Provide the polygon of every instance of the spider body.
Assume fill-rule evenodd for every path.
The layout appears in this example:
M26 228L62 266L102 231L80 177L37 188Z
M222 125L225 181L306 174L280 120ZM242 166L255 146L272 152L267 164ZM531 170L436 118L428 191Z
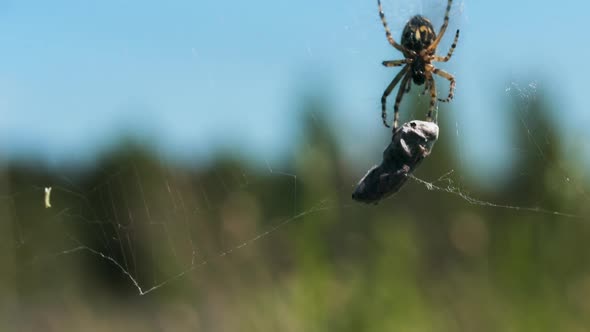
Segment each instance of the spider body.
M437 99L442 102L448 102L454 98L455 78L450 74L433 66L432 61L446 62L450 59L456 46L459 35L459 29L456 33L454 41L446 57L435 55L436 49L447 28L452 0L448 0L444 21L437 35L430 20L420 15L413 16L404 27L401 38L401 45L394 40L389 29L379 0L377 0L381 20L385 29L386 36L390 44L404 55L404 59L383 61L383 66L392 67L404 66L394 78L384 92L381 99L382 109L382 119L385 126L390 128L386 118L386 100L396 85L400 83L394 106L394 112L393 131L397 128L399 116L399 106L404 94L410 91L412 82L417 85L425 85L424 93L430 90L430 103L427 120L432 122L432 115L435 109L437 97L436 88L433 73L450 81L449 96L445 99Z
M420 55L423 50L428 48L436 38L436 35L430 21L427 18L417 15L408 21L402 33L401 43L404 48L415 52L406 56L407 58L411 58L411 74L413 82L417 85L422 85L426 80L425 70L426 62Z
M426 68L425 70L426 65L425 61L419 58L416 58L411 64L411 75L413 82L417 85L421 85L425 83L426 79Z
M430 21L426 18L420 15L416 15L410 19L404 28L402 35L401 42L402 46L409 50L419 53L430 46L436 38L436 34Z

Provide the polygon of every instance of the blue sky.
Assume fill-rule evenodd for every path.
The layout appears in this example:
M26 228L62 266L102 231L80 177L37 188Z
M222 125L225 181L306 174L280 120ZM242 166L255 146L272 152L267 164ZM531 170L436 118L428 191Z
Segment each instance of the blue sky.
M164 156L200 162L223 150L257 160L280 160L281 156L291 154L298 135L298 100L302 95L317 92L328 95L335 111L328 116L340 129L338 136L347 147L347 154L354 160L368 150L378 156L384 145L378 98L397 70L380 66L382 60L400 58L400 54L387 44L374 0L334 1L258 1L153 1L137 0L115 1L13 1L0 1L0 154L5 158L41 158L49 163L86 162L128 133L154 144ZM452 108L441 109L440 116L453 116L457 129L446 137L460 141L461 156L476 174L480 170L500 173L507 163L509 138L499 138L509 123L504 108L514 83L533 95L542 94L554 102L556 124L570 141L579 143L590 117L587 107L587 71L585 57L590 51L585 32L589 4L581 1L536 1L534 5L504 0L491 2L462 0L454 2L450 29L438 52L446 53L456 27L463 31L453 60L439 66L457 76L456 98ZM399 35L407 19L415 13L425 14L439 27L446 0L382 1L395 38ZM350 130L363 134L350 136ZM440 81L442 92L447 82Z

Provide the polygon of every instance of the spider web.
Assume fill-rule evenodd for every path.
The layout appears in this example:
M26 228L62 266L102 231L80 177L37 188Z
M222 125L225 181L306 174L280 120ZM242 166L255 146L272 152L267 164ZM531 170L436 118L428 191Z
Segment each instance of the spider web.
M381 213L391 212L391 206L402 209L403 202L422 200L422 196L453 202L455 207L473 206L533 217L547 215L560 220L585 220L582 208L565 204L566 209L552 208L553 204L540 201L533 205L519 203L522 197L507 197L505 201L487 199L485 193L470 193L478 187L464 178L462 168L467 162L459 155L460 162L452 168L434 159L451 152L440 143L410 184L400 193L377 207L366 207L349 200L353 185L371 163L378 163L379 152L386 144L373 143L372 156L358 163L353 156L364 152L345 150L352 145L339 129L332 129L321 119L332 115L328 110L309 111L303 121L309 124L305 136L312 136L292 153L295 157L287 164L266 160L249 167L243 161L221 160L209 165L182 167L130 149L130 157L121 156L87 173L30 171L24 175L12 174L18 181L7 186L0 202L7 238L2 242L4 252L13 252L25 267L20 267L22 279L42 280L39 287L61 285L79 271L71 267L80 264L89 270L84 276L107 280L105 288L114 287L140 295L164 293L176 288L198 288L199 280L219 269L221 275L257 275L262 269L278 274L294 268L296 257L295 248L301 248L296 236L306 239L322 235L341 260L346 261L355 256L351 252L358 248L345 241L350 236L367 235L359 231L358 219L369 223ZM524 87L512 81L504 92L519 120L516 130L526 135L525 145L514 148L522 158L533 158L536 164L550 167L558 180L550 185L560 191L565 187L575 195L589 198L579 179L558 163L550 150L554 138L539 134L540 127L530 112L538 97L537 82L529 82ZM441 117L444 132L455 131L460 153L465 142L460 129L468 124L457 118L450 127ZM52 266L66 267L55 280L46 280L42 274ZM43 201L47 187L51 188L51 208L45 208ZM539 174L528 174L516 164L519 175L514 180ZM418 98L418 111L409 113L408 117L417 116L424 105ZM397 11L394 5L388 12L416 12L415 8ZM375 97L364 103L376 111ZM261 278L271 282L276 276ZM92 287L95 280L82 287ZM392 6L393 2L384 1L384 5ZM258 271L246 274L249 269Z
M151 165L140 167L141 157L136 160L117 161L112 168L107 166L98 183L90 187L62 174L50 182L34 181L22 191L10 193L2 197L3 211L19 211L18 204L35 204L34 209L45 217L26 220L24 216L13 215L15 245L20 249L43 242L29 257L31 266L45 266L71 255L90 254L90 264L106 263L140 295L146 295L185 278L193 277L212 263L220 261L256 245L273 235L282 238L285 226L293 223L304 222L325 212L341 209L358 210L364 207L349 200L349 188L340 188L337 192L347 199L318 198L305 203L299 188L310 184L294 171L283 171L272 166L271 161L265 160L262 171L242 168L239 164L213 167L207 175L199 175L183 168L176 169L164 164L162 168ZM467 188L455 181L455 170L448 170L431 182L412 175L421 189L413 187L414 191L433 191L452 196L468 205L511 210L535 214L547 214L562 218L583 219L581 215L542 207L530 207L487 201L469 193ZM525 116L536 93L534 82L524 89L513 83L505 90L518 102L517 108L523 113L520 124L524 130L535 154L543 162L549 162L543 149L534 136ZM251 207L253 197L260 201L257 205L269 206L273 205L271 198L279 192L284 198L283 207L269 220L259 219L258 207ZM42 207L46 187L51 187L51 208ZM315 147L311 145L300 151L301 155L314 154ZM266 180L275 183L275 188L265 193ZM309 119L319 127L317 114L309 113ZM47 232L56 237L52 240L40 240ZM215 226L209 224L208 218L222 224ZM394 196L386 204L394 202L398 196ZM265 250L254 247L253 251Z
M360 170L350 173L329 162L333 157L321 158L330 151L328 141L316 138L297 151L300 166L274 166L272 161L265 160L262 166L251 168L239 163L218 163L197 171L169 166L165 161L155 160L153 165L143 157L119 160L101 170L104 174L95 181L88 181L87 176L53 176L51 180L34 179L19 191L2 196L1 209L9 224L13 225L14 249L6 242L4 252L16 251L21 264L21 278L28 281L16 288L31 287L31 280L39 280L41 290L49 286L60 288L76 279L76 265L84 265L82 276L94 280L82 282L81 288L89 287L142 296L164 297L169 294L202 292L212 285L201 281L212 275L229 288L225 292L241 296L246 292L247 301L261 301L257 295L273 288L268 282L281 283L281 278L273 274L293 273L300 241L313 241L315 230L327 227L320 240L328 242L336 254L333 258L345 265L357 261L359 247L348 237L370 239L358 222L380 224L378 214L402 208L407 202L423 200L426 195L436 200L444 200L463 210L472 206L485 209L504 210L527 217L550 216L560 220L584 221L583 215L548 207L507 204L470 193L476 186L459 183L458 171L442 169L436 166L435 157L443 153L445 143L440 141L422 167L434 169L425 173L418 172L401 192L376 207L368 207L351 201L350 196L355 180L364 172ZM530 122L524 116L519 126L526 129L530 145L525 148L546 164L552 162L548 153L537 139ZM451 238L458 237L456 246L467 253L475 250L463 239L460 228L451 232ZM339 172L345 181L333 183L333 189L328 191L318 182ZM250 293L240 287L251 284L243 280L253 276L262 279L263 286ZM319 114L309 113L310 122L318 128L324 128ZM43 203L45 188L51 186L51 208L46 208ZM529 93L524 100L519 91L516 100L527 105L534 94ZM64 268L56 277L48 278L54 265ZM30 210L38 210L29 216L23 215L23 204ZM239 316L235 324L242 324L247 318ZM387 223L398 223L397 218L386 218ZM267 307L266 312L283 309ZM528 106L520 106L519 110L526 112ZM120 326L128 324L129 319L124 319ZM207 318L216 321L216 315ZM216 295L222 299L229 295ZM433 176L435 180L423 180ZM204 308L215 304L207 303Z

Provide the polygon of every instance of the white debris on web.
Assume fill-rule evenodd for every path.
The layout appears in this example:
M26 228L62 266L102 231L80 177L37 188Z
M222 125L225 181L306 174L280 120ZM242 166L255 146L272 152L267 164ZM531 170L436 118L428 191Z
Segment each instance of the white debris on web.
M383 153L383 159L380 165L373 166L359 182L352 195L353 199L360 202L377 204L381 200L399 191L412 173L430 153L434 144L438 138L439 128L435 123L415 120L404 124L393 134L391 141Z
M51 208L51 195L52 187L45 187L44 190L44 202L45 208Z

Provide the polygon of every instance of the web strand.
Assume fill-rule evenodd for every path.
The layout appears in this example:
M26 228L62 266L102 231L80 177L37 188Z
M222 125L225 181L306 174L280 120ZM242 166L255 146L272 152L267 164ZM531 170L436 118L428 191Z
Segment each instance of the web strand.
M50 256L53 257L64 255L73 254L79 252L87 252L100 258L115 266L132 284L137 290L140 296L146 295L163 287L175 281L184 277L191 272L218 259L228 256L241 249L274 233L288 224L312 214L328 210L335 207L326 205L327 201L321 201L319 204L305 211L299 213L278 223L265 231L257 234L257 235L226 250L224 250L213 256L212 258L196 261L197 253L193 250L190 266L178 273L150 287L143 287L138 280L129 270L114 258L100 251L83 244L77 240L73 239L79 246L62 251Z
M482 206L506 209L520 211L524 211L545 214L575 219L582 219L582 217L569 213L549 210L538 207L524 207L512 205L499 204L485 201L472 197L459 188L452 185L452 181L447 177L454 171L450 171L433 182L428 182L412 175L410 177L416 182L425 186L429 190L433 190L443 192L457 196L468 202L470 204ZM433 184L446 179L449 183L444 187Z

